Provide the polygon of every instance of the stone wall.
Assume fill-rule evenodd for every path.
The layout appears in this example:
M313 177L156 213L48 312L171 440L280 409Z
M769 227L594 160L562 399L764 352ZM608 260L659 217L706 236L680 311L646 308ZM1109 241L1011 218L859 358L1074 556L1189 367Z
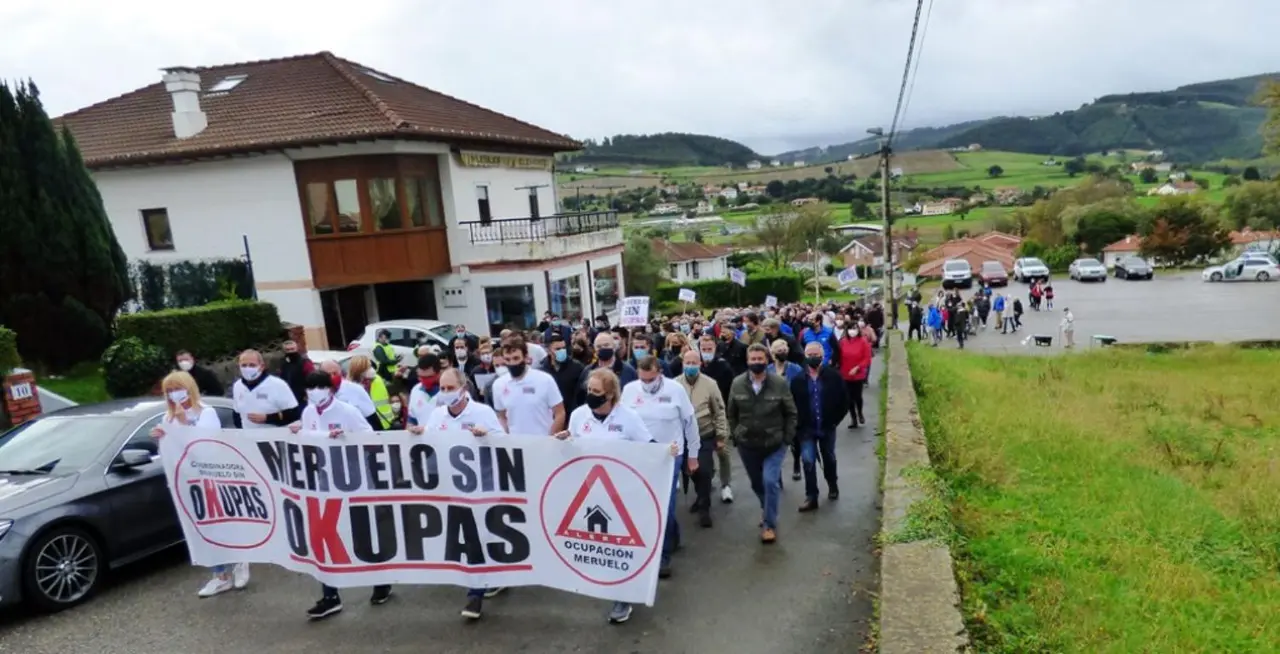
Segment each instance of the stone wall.
M2 382L3 400L3 410L4 422L14 426L33 420L41 414L41 408L38 389L33 375L30 370L18 368L5 375Z

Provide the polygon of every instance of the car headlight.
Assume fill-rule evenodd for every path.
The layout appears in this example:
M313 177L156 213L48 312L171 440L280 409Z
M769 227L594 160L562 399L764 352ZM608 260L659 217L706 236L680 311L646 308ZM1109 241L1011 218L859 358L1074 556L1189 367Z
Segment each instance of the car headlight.
M14 523L14 520L0 520L0 538L3 538L6 533L7 533Z

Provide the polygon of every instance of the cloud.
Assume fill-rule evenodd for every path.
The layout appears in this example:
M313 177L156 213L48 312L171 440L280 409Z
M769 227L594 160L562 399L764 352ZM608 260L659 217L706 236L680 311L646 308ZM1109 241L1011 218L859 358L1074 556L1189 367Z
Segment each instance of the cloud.
M10 77L35 79L52 114L64 113L156 81L162 66L227 63L325 50L578 138L674 130L737 138L765 153L859 137L867 127L891 123L915 6L910 0L729 1L631 0L368 0L355 4L333 0L221 0L215 8L149 0L47 3L30 0L0 2L0 73ZM994 115L1039 114L1073 108L1105 93L1163 89L1187 83L1266 72L1274 65L1273 0L1220 0L1210 5L1189 0L934 0L905 127L932 125Z

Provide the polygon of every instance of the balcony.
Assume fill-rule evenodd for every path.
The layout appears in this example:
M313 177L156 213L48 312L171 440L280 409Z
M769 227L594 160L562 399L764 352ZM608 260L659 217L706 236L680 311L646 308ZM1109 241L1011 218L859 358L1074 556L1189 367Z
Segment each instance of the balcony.
M485 263L548 260L575 255L620 245L623 241L617 213L613 211L558 214L537 218L514 218L464 222L459 225L464 231L463 247L452 260L459 265Z

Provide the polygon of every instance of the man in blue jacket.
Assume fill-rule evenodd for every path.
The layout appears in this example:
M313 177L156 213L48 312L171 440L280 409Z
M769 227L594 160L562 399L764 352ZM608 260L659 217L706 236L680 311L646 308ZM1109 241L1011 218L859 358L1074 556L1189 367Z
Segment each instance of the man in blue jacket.
M805 345L805 372L791 381L790 386L797 412L796 438L800 448L805 484L805 501L799 508L800 513L818 509L818 488L816 476L816 462L819 452L828 489L828 499L835 500L839 495L835 448L836 430L848 413L849 402L844 380L837 370L824 364L824 353L817 341Z
M819 343L823 349L824 363L830 362L832 353L832 345L835 339L834 331L824 324L822 314L816 312L810 315L809 326L803 330L801 337L802 345L806 348L811 343Z

